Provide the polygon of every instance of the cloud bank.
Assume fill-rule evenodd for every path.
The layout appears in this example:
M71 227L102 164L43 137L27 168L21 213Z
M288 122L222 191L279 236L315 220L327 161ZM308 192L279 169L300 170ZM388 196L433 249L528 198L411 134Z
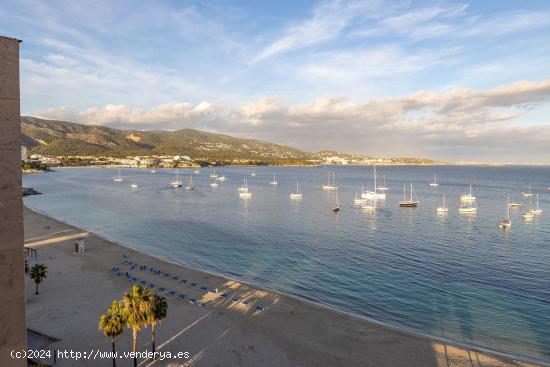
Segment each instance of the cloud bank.
M520 118L534 108L550 100L550 79L536 82L520 81L481 91L464 88L453 88L442 91L420 91L401 97L356 101L336 96L318 98L306 103L288 105L282 97L272 96L234 105L221 102L201 102L197 104L174 102L147 109L113 104L77 111L64 107L35 111L31 114L38 117L130 129L168 129L193 128L267 140L311 151L327 149L384 156L421 156L458 161L526 162L550 163L550 154L547 150L550 134L550 125L522 124Z

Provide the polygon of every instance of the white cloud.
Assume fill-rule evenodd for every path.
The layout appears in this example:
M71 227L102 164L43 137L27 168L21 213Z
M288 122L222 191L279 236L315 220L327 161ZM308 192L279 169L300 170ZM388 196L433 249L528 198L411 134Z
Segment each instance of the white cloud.
M284 144L293 144L300 148L310 150L333 149L389 156L402 155L441 155L434 158L459 159L472 159L483 150L485 159L502 160L501 151L505 149L519 157L550 161L550 154L533 157L532 153L546 143L545 138L550 136L550 127L525 125L516 122L511 126L509 122L521 117L526 108L550 101L550 80L536 82L521 81L482 91L459 88L439 92L421 91L403 97L383 99L371 99L363 102L351 101L343 97L323 97L310 102L291 106L285 105L280 97L266 97L232 107L220 102L215 103L203 102L196 105L183 102L168 103L146 110L123 105L109 105L89 108L81 112L75 112L65 107L35 112L31 115L47 118L65 119L88 124L96 124L137 129L163 128L174 129L191 127L249 137L260 138Z

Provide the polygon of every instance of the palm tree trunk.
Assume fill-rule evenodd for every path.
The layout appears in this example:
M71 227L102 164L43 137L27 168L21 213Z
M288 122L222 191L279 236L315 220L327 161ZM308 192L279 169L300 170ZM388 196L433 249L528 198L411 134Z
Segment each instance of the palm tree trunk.
M137 367L137 357L136 353L137 335L137 329L135 328L133 328L133 343L134 361L134 367Z
M154 354L156 350L155 339L155 324L154 322L151 324L152 328L152 346L153 358L156 359L156 358Z
M36 287L35 295L38 295L39 294L38 289L38 284L40 283L36 282L35 281Z
M112 340L112 344L113 360L113 367L116 367L115 349L115 338L113 335Z

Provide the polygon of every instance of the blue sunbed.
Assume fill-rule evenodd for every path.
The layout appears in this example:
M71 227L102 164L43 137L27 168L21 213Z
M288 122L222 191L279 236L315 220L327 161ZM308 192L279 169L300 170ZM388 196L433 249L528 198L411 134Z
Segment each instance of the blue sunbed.
M196 298L192 298L190 301L190 303L194 304L197 303L197 299Z
M203 286L203 287L200 288L201 291L208 291L208 288Z
M257 311L262 311L265 309L261 306L258 306L254 309Z
M224 293L219 296L222 298L229 298L229 294L225 293Z
M237 302L241 299L238 297L236 297L232 299L233 302Z

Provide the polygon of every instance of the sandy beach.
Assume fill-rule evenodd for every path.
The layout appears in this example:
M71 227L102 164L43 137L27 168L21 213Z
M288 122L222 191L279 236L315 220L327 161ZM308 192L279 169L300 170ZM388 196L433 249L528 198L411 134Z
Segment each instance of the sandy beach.
M43 348L89 352L97 350L110 351L110 339L102 335L97 326L99 317L114 299L120 299L133 283L112 271L113 267L154 285L186 296L183 300L163 292L168 301L168 316L157 329L157 350L164 352L189 352L189 358L165 360L140 360L141 366L412 366L535 366L533 364L453 345L342 313L312 303L164 261L119 245L25 208L25 247L37 249L37 259L31 259L29 264L42 263L48 267L48 277L40 287L40 295L34 295L34 283L27 278L27 328L51 338L43 342ZM56 366L111 366L111 360L57 359ZM131 330L126 329L117 340L117 350L121 352L131 350ZM150 328L140 331L138 338L138 350L150 350ZM171 276L157 275L138 267L131 269L123 261L123 254L133 263L161 270ZM86 251L82 254L74 254L74 240L80 237L85 237ZM117 366L132 366L132 359L117 359ZM218 293L200 291L203 286L209 289L217 289ZM229 298L219 297L224 293L230 294ZM193 298L199 301L195 304L188 302ZM243 304L243 300L251 300L248 305ZM263 311L255 310L259 305Z

